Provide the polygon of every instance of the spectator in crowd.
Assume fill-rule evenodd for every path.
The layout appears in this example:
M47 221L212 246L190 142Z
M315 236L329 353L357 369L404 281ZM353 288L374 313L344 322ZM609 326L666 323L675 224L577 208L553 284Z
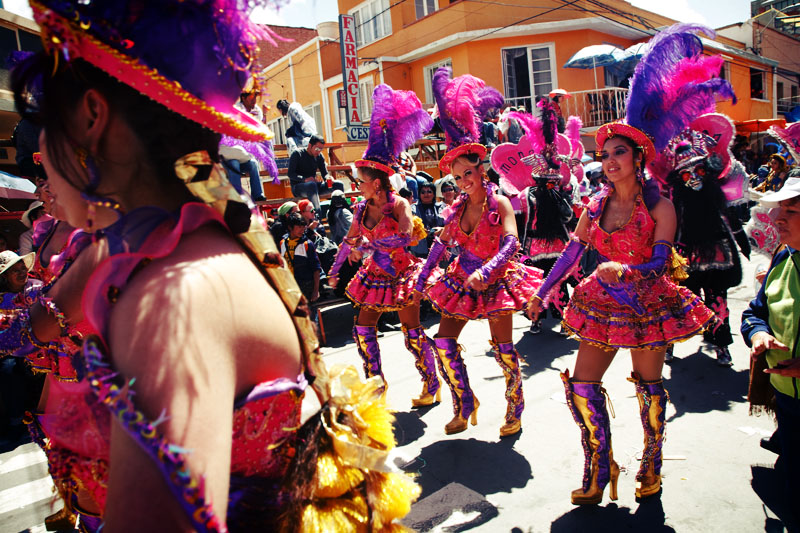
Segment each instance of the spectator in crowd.
M430 246L437 233L444 225L444 220L442 213L445 206L442 202L437 202L435 193L436 189L435 185L429 181L419 186L419 192L420 198L416 203L412 205L412 214L421 219L427 233L426 239L421 239L417 245L411 248L412 252L419 257L426 257Z
M19 254L23 256L32 252L33 250L33 245L34 223L38 219L45 213L44 204L40 201L33 201L30 205L21 218L21 221L28 229L19 236Z
M291 154L288 169L288 175L290 179L292 193L295 197L306 198L311 201L315 209L320 209L320 194L325 194L337 190L343 191L344 187L341 183L335 181L328 174L324 158L321 153L325 143L324 139L317 135L312 135L305 149L296 151Z
M223 166L225 168L227 176L233 186L239 193L243 193L241 179L243 175L249 176L250 182L250 195L253 201L262 201L266 200L263 189L258 163L252 155L243 148L239 146L230 146L221 144L219 150Z
M418 200L418 188L420 183L426 181L426 178L418 175L417 167L413 158L409 155L407 151L402 151L398 157L399 167L398 172L391 177L393 187L398 191L406 187L412 194L414 201Z
M337 190L332 193L329 209L327 215L328 222L331 238L337 245L341 244L344 238L349 230L352 223L353 215L346 198L343 192Z
M10 357L0 361L0 434L7 443L14 443L27 436L27 430L22 421L24 412L35 407L43 386L43 378L34 376L22 359ZM38 280L29 279L28 274L34 263L34 254L30 253L21 257L11 250L0 252L0 314L12 315L20 309L29 307L32 302L26 300L24 294L26 290L41 284Z
M21 256L10 250L0 252L0 292L2 296L0 300L0 310L5 310L12 309L19 306L15 302L18 296L26 290L42 284L39 280L29 279L28 275L35 261L35 254L31 253Z
M756 189L763 192L774 192L780 190L786 180L790 169L788 166L784 157L778 154L772 154L769 159L768 165L770 170L765 180Z
M298 204L292 201L287 201L277 209L278 217L269 229L275 243L280 243L281 241L288 232L288 216L293 213L298 213L299 209Z
M299 213L293 213L288 216L288 235L280 242L280 251L290 269L293 273L300 289L310 303L319 300L320 276L322 269L314 244L308 237L306 231L308 224L306 219Z
M0 234L0 253L9 249L8 241L5 235Z
M455 184L453 177L447 177L437 182L441 194L442 202L445 207L450 206L453 204L459 193L458 187Z
M742 315L741 331L747 345L751 347L751 396L755 386L764 372L770 374L769 381L775 397L774 406L777 423L777 438L780 445L780 457L776 467L785 470L786 489L789 502L796 502L800 494L797 483L800 478L800 402L797 391L797 380L800 376L800 361L795 354L800 337L798 326L800 311L796 303L800 298L800 271L797 251L800 247L800 178L790 178L779 192L767 194L761 198L762 206L775 209L774 223L784 247L774 256L763 283L756 297ZM796 521L799 514L796 507L790 506Z
M480 143L490 149L494 148L498 143L497 127L495 123L493 122L491 117L489 117L483 121L481 127L481 132Z
M264 122L263 111L257 102L259 94L258 91L252 90L254 91L245 91L240 94L240 99L234 106L239 109L250 114L251 115L260 122Z
M302 199L297 203L300 215L306 220L307 227L306 228L306 236L313 241L315 241L324 235L324 227L321 232L319 228L320 223L316 216L316 212L311 202L306 199Z
M286 132L286 143L290 156L297 151L301 151L309 145L313 136L317 135L317 128L314 120L302 107L297 101L290 104L287 100L283 99L277 102L276 106L283 116L287 118L288 124Z

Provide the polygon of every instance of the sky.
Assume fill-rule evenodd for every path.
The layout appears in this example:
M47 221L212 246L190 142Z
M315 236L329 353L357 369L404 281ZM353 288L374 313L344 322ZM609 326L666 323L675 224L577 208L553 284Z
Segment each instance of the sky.
M684 22L699 22L715 28L746 20L750 17L750 0L628 0L635 6ZM335 0L293 0L277 12L271 10L261 9L254 12L253 19L260 23L314 28L320 22L337 20L339 3ZM27 0L2 0L6 10L31 18Z

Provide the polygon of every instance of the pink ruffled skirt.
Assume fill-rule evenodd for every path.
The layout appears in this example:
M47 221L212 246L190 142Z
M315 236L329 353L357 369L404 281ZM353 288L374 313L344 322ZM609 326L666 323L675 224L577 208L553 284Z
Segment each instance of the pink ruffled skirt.
M603 348L659 349L694 336L714 323L715 314L703 304L702 300L688 289L680 286L665 276L652 280L641 280L635 288L640 304L646 312L640 315L628 306L619 303L597 282L596 275L592 274L576 287L564 312L562 324L568 332L582 340Z
M423 262L417 257L406 263L405 269L400 270L394 277L388 274L369 258L359 270L348 284L345 293L350 300L359 307L364 309L383 312L400 310L412 304L414 290ZM437 267L432 273L429 280L434 280L441 275L441 270Z
M486 290L478 291L466 288L465 284L470 274L461 265L462 256L459 256L448 268L446 273L430 287L426 294L435 309L443 316L468 320L487 318L513 313L524 308L529 298L534 295L543 282L543 274L540 269L524 265L515 261L509 262L504 270L491 276Z

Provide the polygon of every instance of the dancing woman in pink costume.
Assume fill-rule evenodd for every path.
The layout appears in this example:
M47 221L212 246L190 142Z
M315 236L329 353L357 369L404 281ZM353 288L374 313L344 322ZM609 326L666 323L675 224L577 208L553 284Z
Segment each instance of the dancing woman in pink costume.
M696 97L702 105L713 104L718 81L681 76L681 58L695 60L703 49L698 38L679 24L654 37L649 53L641 61L631 82L626 121L602 125L595 137L608 185L593 197L579 221L574 236L529 306L529 315L535 320L554 288L576 267L585 247L591 246L599 252L599 267L577 286L564 313L563 326L581 340L573 377L566 371L561 376L565 387L567 403L581 431L585 457L583 486L571 493L573 504L599 504L606 485L611 482L611 499L616 499L619 468L613 458L610 426L602 377L620 348L631 349L633 370L631 380L635 385L645 437L636 488L637 499L654 495L660 491L662 454L665 432L665 413L668 397L661 376L666 347L704 331L715 317L691 291L676 284L671 274L676 264L672 244L676 228L676 213L670 201L660 196L655 180L645 178L644 170L673 135L683 128L682 120L665 120L680 104L665 94L666 79L674 75L696 91L693 95L678 91L683 104Z
M444 428L448 435L466 430L468 418L475 426L479 403L470 386L466 368L457 339L468 320L489 318L492 337L491 344L505 377L507 407L505 422L499 431L502 437L521 431L521 416L524 406L519 358L512 341L512 314L524 307L527 297L537 289L543 277L540 270L523 265L513 258L520 250L513 210L509 200L496 194L496 187L488 182L482 163L487 148L477 143L481 111L502 105L502 99L493 88L485 87L483 81L467 74L450 81L450 68L439 68L434 77L434 88L441 121L446 133L449 150L440 163L442 172L451 172L463 194L450 207L442 234L435 240L416 286L417 293L425 296L443 317L434 341L442 375L447 381L452 393L454 417ZM425 292L425 284L449 244L459 246L461 253L448 267L446 273Z
M373 92L373 110L371 115L369 144L362 158L355 162L358 172L357 182L365 199L355 207L352 225L341 247L329 274L329 285L336 287L338 273L345 260L356 262L365 257L363 265L348 284L345 293L359 309L353 329L353 335L367 377L379 376L386 383L382 369L380 349L377 339L377 322L384 311L398 311L407 348L412 354L424 386L419 397L412 399L412 407L427 406L440 400L440 384L436 372L432 342L426 335L420 323L419 302L413 301L413 290L417 280L421 261L408 250L413 228L411 209L407 201L393 191L389 178L394 172L390 165L397 165L397 157L430 129L434 124L412 91L393 91L388 85L380 84Z

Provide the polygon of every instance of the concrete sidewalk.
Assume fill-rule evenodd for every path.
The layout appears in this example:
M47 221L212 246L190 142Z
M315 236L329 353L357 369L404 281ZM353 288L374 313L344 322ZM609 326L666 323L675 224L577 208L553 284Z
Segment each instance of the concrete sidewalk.
M749 352L738 333L741 313L754 295L752 284L755 262L744 261L744 284L730 291L729 300L735 343L731 346L734 368L717 367L713 350L704 346L699 336L676 346L674 362L663 371L672 402L669 406L662 496L638 504L633 495L643 436L633 384L626 381L631 369L629 352L621 350L604 378L616 415L612 425L614 455L621 468L618 502L610 502L607 490L601 506L573 507L569 492L581 485L583 458L579 431L566 406L559 372L574 366L578 343L558 335L555 320L545 320L543 333L535 337L528 332L530 322L520 314L514 317L514 342L523 359L525 408L522 434L501 440L498 433L506 409L503 375L490 350L487 321L469 322L460 338L473 390L481 402L477 425L458 435L444 435L443 426L453 417L449 391L445 386L441 403L430 408L411 410L411 398L419 394L422 385L400 331L387 333L380 340L390 405L396 412L397 464L415 475L424 492L412 511L412 518L427 517L425 524L439 530L562 532L582 531L782 531L776 513L785 514L772 464L777 457L759 447L760 437L770 435L775 427L770 417L749 417L746 398L749 372ZM322 350L327 363L361 364L350 334L352 315L348 310L326 320L329 346ZM436 333L438 317L424 322L430 336Z

